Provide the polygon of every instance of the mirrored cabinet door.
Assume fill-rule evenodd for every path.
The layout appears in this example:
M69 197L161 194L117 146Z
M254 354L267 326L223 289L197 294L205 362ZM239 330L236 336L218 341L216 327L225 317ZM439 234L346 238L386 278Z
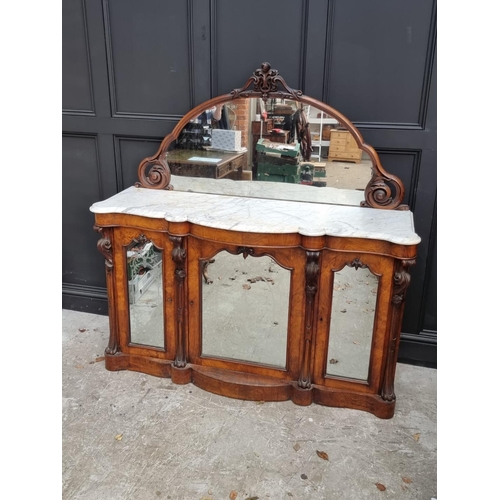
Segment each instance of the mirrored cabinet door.
M379 278L366 267L347 267L333 273L333 286L327 360L326 375L330 375L365 381L368 380L378 289Z
M130 335L130 343L161 348L165 349L164 334L163 282L163 251L155 246L153 242L144 235L140 235L129 244L126 250L126 263Z
M244 361L284 368L286 364L291 271L280 266L270 256L235 255L222 250L211 259L202 261L200 268L201 304L202 313L201 352L202 357L213 357Z

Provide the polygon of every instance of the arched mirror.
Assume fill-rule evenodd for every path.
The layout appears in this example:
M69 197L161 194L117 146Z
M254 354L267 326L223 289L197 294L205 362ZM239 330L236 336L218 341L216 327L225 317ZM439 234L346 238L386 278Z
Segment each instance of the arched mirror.
M141 187L229 195L233 194L234 181L239 181L238 196L333 204L363 206L386 209L408 209L402 202L405 192L401 180L385 171L375 150L364 142L362 135L349 119L330 106L289 87L279 72L265 62L253 74L243 87L204 102L185 115L170 134L164 138L156 154L143 160L138 169L139 182L135 185Z

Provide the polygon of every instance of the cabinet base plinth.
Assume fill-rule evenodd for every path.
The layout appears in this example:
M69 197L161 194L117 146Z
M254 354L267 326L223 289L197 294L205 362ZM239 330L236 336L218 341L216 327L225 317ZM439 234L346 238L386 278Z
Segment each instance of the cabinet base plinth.
M105 355L105 368L110 371L129 370L143 373L163 378L171 377L171 367L172 361L142 356L126 354L120 352L114 355Z
M380 418L387 419L393 417L395 408L395 400L391 402L386 402L377 394L351 392L343 391L337 391L333 389L315 386L314 393L314 402L321 405L335 407L363 410L373 414Z
M232 398L255 401L285 401L290 399L291 395L291 387L289 381L276 379L269 377L204 367L199 366L193 367L193 384L209 392Z
M366 411L380 418L388 419L393 417L395 408L395 400L390 402L384 401L378 394L351 392L313 384L310 389L301 389L296 381L269 377L196 365L188 364L183 368L176 368L170 360L118 353L105 356L105 366L109 371L130 370L164 378L170 377L173 383L181 385L191 383L208 392L231 398L244 400L272 402L292 400L296 405L307 406L313 403L326 406L353 409Z

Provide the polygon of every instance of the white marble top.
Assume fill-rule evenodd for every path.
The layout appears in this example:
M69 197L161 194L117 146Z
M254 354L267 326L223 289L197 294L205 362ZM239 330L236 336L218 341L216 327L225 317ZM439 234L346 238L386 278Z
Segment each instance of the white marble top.
M364 238L388 241L397 244L408 245L419 244L420 238L414 231L413 216L410 211L387 210L358 207L254 198L212 194L159 190L131 187L106 200L93 204L89 209L94 213L120 213L155 218L165 219L170 222L189 222L207 227L236 231L260 233L297 233L308 236L331 236Z
M181 191L261 198L268 199L298 201L320 203L357 206L365 199L364 191L326 187L318 187L306 185L287 183L245 181L226 179L216 179L198 178L172 175L171 183L176 191Z

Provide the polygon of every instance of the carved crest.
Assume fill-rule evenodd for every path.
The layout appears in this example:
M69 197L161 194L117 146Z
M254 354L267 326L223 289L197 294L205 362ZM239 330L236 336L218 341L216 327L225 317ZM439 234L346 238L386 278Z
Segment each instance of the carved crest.
M260 69L255 70L253 74L242 88L231 91L232 98L251 97L261 97L265 102L270 96L270 94L275 94L275 97L299 100L303 93L299 90L291 89L276 69L272 69L270 63L263 62Z

